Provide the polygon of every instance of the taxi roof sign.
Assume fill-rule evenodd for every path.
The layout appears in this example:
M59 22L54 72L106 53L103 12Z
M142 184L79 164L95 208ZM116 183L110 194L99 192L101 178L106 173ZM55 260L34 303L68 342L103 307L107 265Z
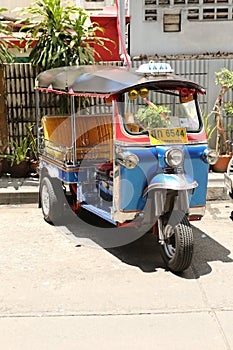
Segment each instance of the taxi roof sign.
M158 62L150 61L149 63L143 64L136 70L137 73L146 74L155 74L172 73L173 71L169 63L162 62Z

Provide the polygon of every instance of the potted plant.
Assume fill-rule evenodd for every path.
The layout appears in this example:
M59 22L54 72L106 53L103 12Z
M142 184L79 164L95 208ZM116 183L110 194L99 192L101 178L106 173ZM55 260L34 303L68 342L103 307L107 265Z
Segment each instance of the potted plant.
M136 115L137 120L138 120L143 128L149 130L160 127L167 127L169 124L169 118L165 115L171 112L170 111L166 106L157 106L151 103L151 105L147 105L146 107L140 108L139 109Z
M7 155L7 157L10 161L9 170L11 177L15 177L18 178L22 177L26 177L29 171L29 160L28 153L30 148L29 146L27 137L24 137L22 141L22 142L13 141L10 143L10 147L12 152L11 154Z
M1 177L5 174L7 173L8 169L7 159L7 155L1 155L0 153L0 177Z
M12 177L24 177L31 173L36 174L39 161L39 154L37 146L37 138L34 136L33 129L35 125L34 124L30 126L26 126L27 130L27 134L22 140L21 142L15 141L16 140L11 141L8 147L9 153L0 154L0 161L8 162L8 167L5 166L4 172L9 172Z
M215 103L214 109L216 126L216 149L219 153L219 159L215 165L213 165L213 170L217 172L225 172L227 168L229 162L232 156L231 150L229 146L230 141L228 140L223 124L223 116L224 108L223 97L227 92L228 90L233 88L233 72L232 72L225 68L223 68L220 72L216 72L216 84L220 86L220 90L219 94Z

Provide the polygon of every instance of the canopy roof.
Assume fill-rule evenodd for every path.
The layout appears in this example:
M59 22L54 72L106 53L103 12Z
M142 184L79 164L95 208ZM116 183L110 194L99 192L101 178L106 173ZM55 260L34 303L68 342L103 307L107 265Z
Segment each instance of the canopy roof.
M130 71L125 68L112 66L92 65L87 66L73 66L61 67L44 71L37 76L36 83L36 89L55 92L56 93L76 95L99 96L108 96L113 94L122 93L134 88L140 88L144 86L151 89L166 89L170 90L175 89L181 89L185 88L192 89L199 93L205 93L204 88L195 82L183 79L175 75L169 74L143 76L135 71Z

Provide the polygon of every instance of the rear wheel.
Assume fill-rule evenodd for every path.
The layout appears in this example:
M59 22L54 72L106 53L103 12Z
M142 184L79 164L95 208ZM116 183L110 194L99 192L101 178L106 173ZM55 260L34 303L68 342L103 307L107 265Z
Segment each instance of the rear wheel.
M41 206L44 217L46 221L54 224L59 223L64 211L64 194L62 186L62 184L58 179L54 179L46 176L42 178L40 189L40 196Z
M166 224L162 224L163 233L166 238L163 245L162 243L160 247L162 257L166 265L171 271L176 272L182 272L190 266L193 254L193 234L191 226L187 217L183 212L178 211L174 211Z

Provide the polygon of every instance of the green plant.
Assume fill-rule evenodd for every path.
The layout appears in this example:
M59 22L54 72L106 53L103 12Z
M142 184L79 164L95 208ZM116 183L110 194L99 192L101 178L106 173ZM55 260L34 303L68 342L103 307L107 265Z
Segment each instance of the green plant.
M219 72L215 72L216 77L215 81L217 85L220 85L220 91L215 103L214 110L216 122L217 137L216 138L216 150L218 150L220 154L229 154L229 140L227 140L227 137L226 132L223 125L223 109L225 109L225 113L232 112L232 107L231 103L225 102L223 102L223 97L226 93L228 90L233 88L233 72L230 71L226 68L221 68L223 69Z
M217 127L217 125L212 125L211 121L210 120L211 116L215 113L212 112L208 114L204 114L203 112L203 116L204 126L206 133L208 141L210 141Z
M9 50L9 44L12 48L13 45L14 49L16 46L8 41L8 40L1 36L0 37L0 64L1 64L8 61L12 61L14 56L13 55ZM0 23L0 34L2 34L8 36L11 32L7 21L3 21L1 16ZM5 8L0 8L0 13L1 13L8 10Z
M27 137L24 137L22 141L23 142L14 141L16 140L11 141L9 146L11 150L11 153L7 154L0 154L0 158L8 159L11 161L11 165L16 164L18 164L27 159L30 148L29 146Z
M20 49L18 47L5 38L11 34L11 30L8 21L5 21L3 16L0 16L0 107L1 105L0 112L0 138L1 142L0 149L1 153L6 151L8 140L8 135L7 115L5 103L6 103L5 98L5 87L4 68L3 63L12 61L14 57L8 47ZM0 8L0 14L8 10L5 8Z
M153 107L149 106L143 108L139 108L138 113L137 111L136 117L144 127L146 129L151 129L159 127L166 127L168 126L170 122L166 115L167 114L171 113L169 109L165 106L158 106L154 105Z
M226 118L232 118L233 116L233 103L231 102L225 102L224 105L224 110ZM231 133L233 129L233 125L228 122L227 125L227 132L230 133Z
M215 72L216 78L215 82L216 82L217 85L221 85L221 87L227 89L225 90L232 89L233 85L233 72L230 71L226 68L221 68L223 69L219 72Z
M106 41L111 41L110 39L99 37L97 32L103 32L103 29L96 24L90 22L88 14L82 9L75 6L69 6L68 3L60 0L40 0L33 3L28 7L23 8L21 14L31 16L26 19L28 24L23 26L21 29L27 39L26 49L31 47L31 51L29 55L29 61L33 64L44 70L62 66L74 65L93 64L96 57L100 57L93 46L100 46L108 50L105 45ZM36 46L31 46L33 45L37 39ZM25 19L22 21L25 23Z
M30 126L26 125L27 133L27 137L29 150L30 152L30 156L32 159L37 160L39 158L39 154L37 142L37 138L34 135L33 130L35 126L34 124Z
M30 148L28 144L28 140L27 137L24 137L22 141L23 142L18 143L18 142L13 140L10 144L10 146L12 150L12 154L10 155L11 163L11 164L15 163L18 164L23 161L27 159L28 152Z

